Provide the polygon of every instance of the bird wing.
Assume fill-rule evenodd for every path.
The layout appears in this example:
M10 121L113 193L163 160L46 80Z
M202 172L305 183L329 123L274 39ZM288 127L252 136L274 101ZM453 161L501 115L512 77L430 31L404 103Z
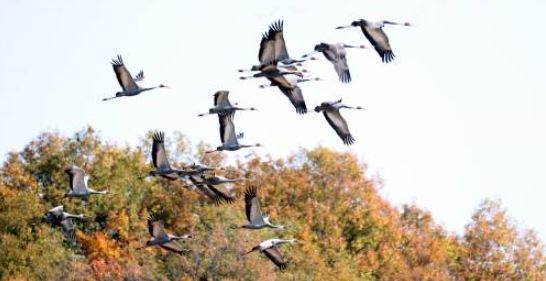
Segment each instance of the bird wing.
M72 220L69 218L63 219L60 223L62 231L65 237L71 241L75 241L75 229Z
M211 190L209 185L201 184L196 184L196 187L208 197L212 200L215 205L219 205L221 202L221 197L217 194Z
M327 110L323 112L323 113L330 126L334 129L345 145L353 144L355 140L352 136L348 128L347 122L345 120L340 114L339 110Z
M189 251L188 249L184 249L177 241L173 240L170 241L166 243L158 245L164 249L180 254Z
M260 62L261 65L265 65L269 64L274 63L276 62L275 53L275 48L274 37L270 28L270 30L262 35L262 39L260 43L260 48L258 58Z
M61 220L64 212L64 209L62 205L61 205L59 206L58 206L49 210L48 213L49 213L57 219Z
M156 169L165 170L169 170L170 168L170 164L169 164L164 145L164 132L155 132L152 137L153 138L152 151L152 162L154 166Z
M230 204L234 202L235 198L235 197L229 194L226 190L222 188L218 185L207 185L208 189L212 191L215 194L221 199L225 201L226 203Z
M231 104L229 100L229 91L217 91L214 95L214 106L230 106Z
M278 20L271 25L269 31L274 39L274 43L275 59L277 61L281 61L289 58L283 34L283 22L282 20Z
M152 216L150 216L147 221L149 234L153 237L155 238L167 236L167 234L165 231L164 226L164 222L163 220L159 220L156 218Z
M70 183L70 187L73 191L77 193L79 192L83 192L88 189L87 188L85 177L85 173L83 169L74 166L66 170L66 172L69 176Z
M260 209L260 205L259 201L257 197L257 186L252 186L247 188L245 192L245 205L246 215L249 222L254 225L258 225L264 223L262 214Z
M345 48L341 45L337 45L331 46L331 47L323 52L324 56L333 64L335 70L338 75L340 81L344 83L349 83L351 80L349 69L347 62Z
M234 125L233 120L234 115L219 115L220 131L220 135L222 144L226 145L227 144L236 146L238 143Z
M377 27L373 27L361 26L362 31L367 39L368 39L381 58L383 62L388 63L392 61L395 56L392 50L387 36L381 28Z
M275 246L264 250L263 249L263 253L276 265L282 270L286 268L287 266L287 262L285 262L282 256L276 247Z
M279 88L285 96L289 99L296 109L297 114L303 114L307 113L307 109L303 95L300 87L296 85L295 87L291 88L287 88L280 86L279 87Z
M123 62L122 56L118 54L117 59L113 59L111 63L112 65L118 81L120 85L124 91L128 89L137 88L138 88L138 86L135 82L135 81L129 72L126 68Z
M145 72L141 71L132 79L136 82L142 81L144 78L144 73Z

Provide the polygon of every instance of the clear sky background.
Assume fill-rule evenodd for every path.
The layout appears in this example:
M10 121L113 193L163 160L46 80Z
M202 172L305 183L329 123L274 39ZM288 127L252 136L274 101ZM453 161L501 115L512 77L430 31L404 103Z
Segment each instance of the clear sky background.
M183 131L194 143L203 140L216 146L219 142L217 118L197 118L196 114L206 110L212 105L212 94L219 89L231 90L231 100L243 106L256 106L260 112L244 112L237 115L236 128L245 132L245 142L265 144L258 151L276 156L319 145L356 152L385 183L381 193L397 205L414 202L433 213L434 217L450 231L460 232L481 200L486 197L500 198L513 218L524 227L535 228L546 241L546 93L546 39L542 13L546 8L544 1L495 1L491 0L343 1L137 1L3 1L0 16L0 158L4 159L8 151L19 150L42 131L57 130L68 136L90 124L109 142L135 145L147 130ZM266 80L240 81L237 69L255 64L261 35L272 21L284 18L285 36L290 54L295 57L311 50L316 43L341 41L350 44L369 44L359 29L334 30L337 25L346 25L357 18L379 18L396 21L411 21L415 28L390 26L385 28L397 58L389 65L381 64L377 53L369 50L349 50L348 56L353 82L347 86L339 83L332 66L324 59L306 64L312 74L326 81L301 84L309 109L323 101L342 97L347 104L365 106L368 111L343 113L357 142L350 148L345 147L320 114L311 113L300 117L285 97L276 88L258 89ZM148 92L136 97L103 102L102 98L120 91L109 61L121 53L132 74L143 68L146 78L143 85L168 84L172 89ZM233 154L243 156L247 151Z

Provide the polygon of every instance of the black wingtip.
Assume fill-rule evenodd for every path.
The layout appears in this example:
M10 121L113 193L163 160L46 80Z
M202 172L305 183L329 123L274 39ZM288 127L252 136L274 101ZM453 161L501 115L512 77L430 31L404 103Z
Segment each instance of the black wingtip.
M163 143L164 141L164 132L160 131L155 131L152 136L152 138L154 142Z
M350 146L348 145L352 145L356 140L350 135L347 135L344 139L343 137L343 142L344 144Z
M344 72L340 77L339 76L340 82L345 83L350 83L352 79L351 78L350 72L348 71Z
M257 187L253 185L247 188L245 192L245 199L249 199L248 200L253 198L256 197L257 193Z
M393 52L391 51L386 51L381 55L383 64L384 63L388 63L392 62L395 58L395 56Z

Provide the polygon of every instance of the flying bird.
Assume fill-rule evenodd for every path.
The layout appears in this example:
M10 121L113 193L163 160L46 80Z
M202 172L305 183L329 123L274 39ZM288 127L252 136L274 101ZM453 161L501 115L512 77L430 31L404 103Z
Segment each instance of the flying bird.
M170 166L164 144L165 140L164 132L155 132L152 136L153 141L151 154L152 156L152 163L155 169L156 170L150 171L149 176L160 176L166 179L171 180L176 180L188 175L193 174L191 170L186 170L174 169Z
M209 114L230 115L234 112L238 110L248 110L252 111L256 110L254 107L246 108L237 107L237 104L233 105L231 103L228 96L230 91L222 90L224 91L217 91L214 95L214 107L209 109L209 112L200 114L197 116L204 116Z
M255 251L259 251L263 253L277 266L282 270L287 267L287 262L285 262L282 256L278 250L277 246L286 243L295 243L298 241L295 239L286 240L278 239L270 239L265 241L264 241L254 247L248 252L245 254L249 254Z
M71 241L75 241L75 230L74 225L72 219L85 219L87 218L84 214L76 215L65 212L62 204L49 210L46 215L42 219L42 221L53 224L54 226L61 227L63 233L66 238Z
M88 187L88 177L82 168L75 166L71 166L64 170L67 175L68 173L70 185L70 191L64 196L71 197L77 197L85 199L92 194L107 194L108 190L98 191Z
M261 144L258 143L254 145L249 145L239 144L238 139L243 137L242 133L236 136L234 122L233 124L234 116L232 115L218 115L220 128L220 136L222 145L217 147L215 150L210 151L206 151L206 153L209 153L217 151L225 151L223 150L231 151L235 151L243 148L254 147L261 147Z
M146 87L141 87L135 82L141 82L144 78L144 73L145 72L141 71L133 78L125 66L121 55L117 55L117 59L113 59L111 63L112 65L118 81L122 89L122 91L117 92L114 97L104 98L103 101L105 101L125 96L135 96L143 92L151 90L158 88L164 88L168 86L161 84L157 86L145 88Z
M320 78L305 78L302 72L295 66L279 66L272 64L261 67L260 72L250 76L240 78L242 79L266 77L270 81L270 85L261 85L260 88L271 87L278 87L284 95L288 98L295 108L297 113L302 114L306 114L307 109L301 88L296 84L299 82L313 81L320 80Z
M347 61L346 54L346 48L367 48L363 45L359 46L355 46L342 43L329 44L327 43L321 43L314 46L314 51L309 54L305 55L304 57L308 56L316 52L321 52L325 57L329 61L333 64L335 70L339 77L339 80L343 83L347 83L351 82L351 77Z
M164 226L164 221L153 216L150 216L147 221L149 234L153 237L147 241L145 246L137 249L139 250L151 246L157 245L167 250L180 254L185 252L189 252L191 250L183 248L176 240L189 239L194 237L192 235L188 234L181 236L177 236L170 234L166 233Z
M223 201L229 204L233 203L236 198L228 192L219 186L210 184L206 182L202 175L198 176L190 176L189 178L193 185L195 187L212 200L215 205L220 205Z
M345 145L352 145L355 141L349 130L346 120L340 114L339 110L343 108L361 110L365 110L361 106L353 107L347 106L341 103L342 101L341 99L333 102L323 102L320 106L316 106L315 110L317 113L322 111L324 116L329 124L334 129Z
M407 22L403 23L399 23L390 21L383 20L379 21L368 21L363 19L359 19L361 20L353 21L349 26L340 26L335 29L340 29L352 27L360 27L362 31L365 36L373 46L381 58L383 63L388 63L394 60L395 56L390 45L389 40L386 34L383 30L383 27L388 24L393 25L411 26L413 25Z
M276 225L272 224L269 220L269 216L263 215L260 209L260 203L257 197L257 186L249 186L245 192L245 206L246 216L249 223L244 225L231 227L235 228L258 229L267 228L267 227L272 228L286 229L286 227L281 225Z

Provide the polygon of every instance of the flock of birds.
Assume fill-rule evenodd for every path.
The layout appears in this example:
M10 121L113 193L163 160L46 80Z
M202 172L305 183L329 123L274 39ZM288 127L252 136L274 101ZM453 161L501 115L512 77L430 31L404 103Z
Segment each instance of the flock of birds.
M347 61L345 48L367 48L363 46L354 46L341 43L332 44L322 43L316 45L313 51L297 59L291 58L288 54L283 34L283 22L279 20L270 25L269 30L263 34L258 55L260 64L252 66L250 70L238 70L242 72L254 72L240 79L259 78L267 78L271 83L260 88L277 86L291 102L299 114L307 113L307 109L303 95L298 83L321 79L304 76L305 70L300 68L303 61L316 59L311 55L321 52L327 60L332 63L340 81L348 84L352 80ZM237 198L221 187L223 184L239 182L241 179L231 179L216 175L214 171L223 169L194 163L176 169L170 166L165 147L165 137L163 132L155 132L152 137L153 141L151 155L154 169L147 176L164 178L170 181L181 180L190 188L198 190L210 199L214 204L233 203ZM248 147L260 147L259 143L252 145L240 144L238 140L245 136L241 133L236 135L234 123L235 112L243 110L255 111L254 107L244 108L230 102L227 91L219 91L214 94L214 105L208 112L197 116L217 115L219 119L221 145L208 153L219 151L234 151ZM383 27L388 24L395 25L412 26L408 23L400 23L382 20L374 22L360 19L347 26L341 26L336 29L359 27L385 64L391 62L395 57ZM182 253L190 251L177 241L193 238L191 234L179 236L167 233L164 226L164 221L158 216L150 215L147 220L149 233L151 237L141 249L155 245L176 253ZM244 196L247 224L230 226L235 229L245 228L255 230L265 228L288 229L284 226L272 224L267 216L261 212L257 186L249 186L246 190ZM118 55L117 59L112 60L112 66L122 90L111 97L102 100L108 100L126 96L135 96L154 89L168 87L162 84L147 89L136 84L145 78L142 70L134 78L125 67L122 57ZM353 107L344 105L341 100L322 103L314 108L316 112L322 112L327 121L346 145L352 144L355 140L349 131L347 123L340 113L340 108L362 110L361 106ZM82 168L72 166L64 170L69 177L70 190L65 196L86 199L91 195L104 195L110 193L106 190L94 190L88 186L88 177ZM65 212L62 204L48 211L43 220L61 228L65 238L75 241L75 231L73 219L88 219L84 214L77 215ZM287 263L279 251L278 246L289 243L296 243L297 239L269 239L253 247L247 254L257 251L261 252L282 270L287 267Z

